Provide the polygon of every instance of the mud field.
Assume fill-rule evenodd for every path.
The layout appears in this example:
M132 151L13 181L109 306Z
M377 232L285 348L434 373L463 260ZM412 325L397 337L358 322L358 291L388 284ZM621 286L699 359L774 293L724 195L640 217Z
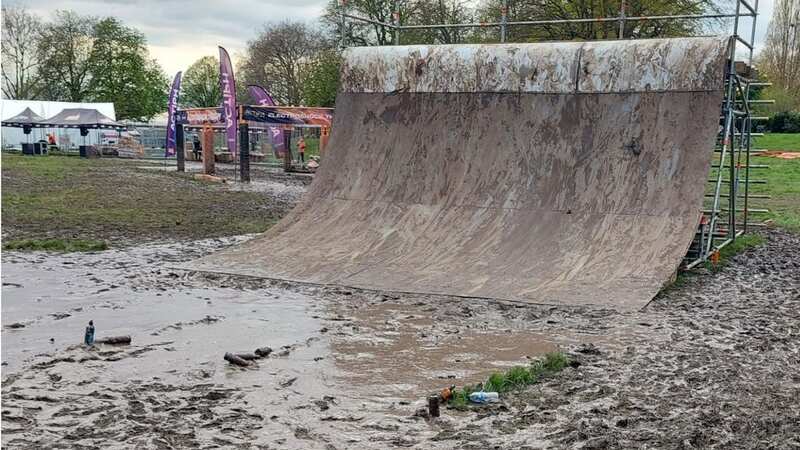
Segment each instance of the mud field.
M737 256L719 271L698 274L654 300L644 311L634 313L501 304L487 301L368 292L188 273L170 268L248 237L216 239L180 244L153 244L92 254L59 255L3 253L3 323L2 442L5 448L225 448L718 448L796 448L800 442L800 237L772 230L766 244ZM522 363L555 348L567 350L580 365L519 393L507 396L500 406L469 411L443 410L442 418L430 420L416 414L428 393L448 385L479 381L491 371ZM98 337L131 334L133 345L84 348L78 344L87 320L95 320ZM250 351L267 345L274 353L248 369L233 367L222 359L226 351Z
M371 448L776 448L800 448L800 249L800 236L768 229L765 244L734 257L721 269L700 271L664 292L642 311L627 314L610 310L533 306L439 296L405 295L193 273L178 269L183 263L245 240L254 235L195 240L186 235L161 235L160 242L136 233L122 236L128 246L97 253L65 254L2 252L2 444L4 448L245 448L332 449ZM574 365L522 392L507 394L500 405L466 410L444 409L438 420L424 417L425 397L443 387L481 381L492 372L523 364L557 348L570 354ZM304 191L306 181L266 174L244 190L280 199L276 211L288 209ZM132 335L132 345L82 347L83 328L94 319L98 337ZM249 352L268 345L273 353L247 369L223 361L225 352ZM208 196L242 188L232 184L218 187L201 186L191 195ZM170 184L184 181L162 175Z

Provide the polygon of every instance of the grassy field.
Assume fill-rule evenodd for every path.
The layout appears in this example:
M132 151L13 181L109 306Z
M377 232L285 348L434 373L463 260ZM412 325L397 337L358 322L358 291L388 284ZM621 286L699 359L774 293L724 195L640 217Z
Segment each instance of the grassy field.
M767 184L752 184L750 192L754 194L766 194L772 198L766 199L751 199L749 208L766 208L771 211L765 215L752 215L755 219L766 218L773 219L777 225L796 232L800 232L800 158L791 160L767 157L752 157L752 164L770 166L766 169L751 169L751 178L766 180Z
M751 198L748 209L768 209L769 213L751 212L749 222L759 222L770 219L777 225L794 232L800 232L800 159L787 159L759 156L755 156L751 158L751 165L769 166L765 168L751 168L750 179L755 180L765 180L766 184L754 183L750 185L750 194L759 195L768 195L768 199ZM754 148L766 150L800 151L800 134L780 134L772 133L756 139ZM716 171L712 169L710 178L716 178ZM723 189L723 193L727 193L727 189ZM707 189L712 189L710 184ZM714 192L710 190L706 193Z
M150 240L213 237L265 231L293 206L291 202L255 192L233 191L225 185L196 181L187 175L142 168L143 162L114 159L82 159L75 157L34 157L2 154L2 217L4 246L35 249L44 247L54 250L79 250L105 244L115 246Z
M761 137L755 138L754 148L768 150L800 151L800 133L768 133Z

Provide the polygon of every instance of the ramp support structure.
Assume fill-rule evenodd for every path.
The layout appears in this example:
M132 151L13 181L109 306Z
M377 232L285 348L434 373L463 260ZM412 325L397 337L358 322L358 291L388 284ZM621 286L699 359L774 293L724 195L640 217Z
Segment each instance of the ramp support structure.
M764 166L751 164L752 139L760 134L752 132L754 121L767 119L754 115L751 106L755 103L772 103L770 100L751 101L751 87L768 85L756 82L752 66L758 0L752 6L746 0L737 0L734 18L732 41L730 45L726 75L725 97L721 106L720 127L711 174L709 178L710 188L706 190L704 207L695 237L684 260L684 268L691 269L711 258L724 247L748 231L749 227L762 225L750 221L751 214L767 214L769 210L762 208L750 209L750 199L766 197L758 194L751 195L751 184L764 184L764 180L750 179L750 169L768 169ZM740 30L741 24L740 17L753 17L748 30ZM736 61L737 51L746 53L748 58L746 63ZM746 40L741 33L748 35Z

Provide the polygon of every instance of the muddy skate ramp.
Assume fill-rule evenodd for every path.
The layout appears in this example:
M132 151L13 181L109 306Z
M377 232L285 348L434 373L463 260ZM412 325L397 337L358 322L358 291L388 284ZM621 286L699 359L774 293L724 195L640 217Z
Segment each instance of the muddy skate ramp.
M192 263L192 269L391 291L446 294L564 305L601 305L629 311L646 305L679 266L696 229L718 124L728 40L720 38L679 39L569 43L349 48L346 52L332 136L322 167L300 206L258 239Z

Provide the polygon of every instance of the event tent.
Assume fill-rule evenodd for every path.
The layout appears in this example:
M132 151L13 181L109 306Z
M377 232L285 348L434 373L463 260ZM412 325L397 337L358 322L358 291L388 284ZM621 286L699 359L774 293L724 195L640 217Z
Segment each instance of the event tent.
M16 115L7 119L2 120L2 126L24 128L28 129L32 127L39 126L40 121L44 119L34 112L27 106L23 111ZM24 134L28 134L29 131Z
M0 104L0 117L4 123L2 129L2 148L13 147L19 147L20 143L27 140L23 133L24 129L15 127L5 126L5 122L21 113L27 108L42 117L48 118L56 115L64 109L75 108L94 109L112 120L116 120L115 108L113 103L86 103L1 99ZM60 147L74 148L81 139L79 128L62 128L34 127L30 136L37 140L46 139L48 134L55 134ZM100 142L101 139L97 131L90 131L89 137L95 142Z
M116 129L123 129L123 125L104 115L95 109L83 108L67 108L54 116L40 121L40 125L45 127L64 128L97 129L102 128L107 129L111 128Z

